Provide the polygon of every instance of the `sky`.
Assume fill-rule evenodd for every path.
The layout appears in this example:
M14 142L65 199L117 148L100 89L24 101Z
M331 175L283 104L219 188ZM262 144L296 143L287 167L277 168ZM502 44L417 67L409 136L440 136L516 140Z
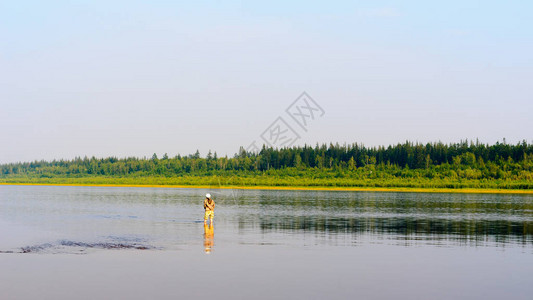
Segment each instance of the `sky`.
M0 1L0 163L82 157L116 157L189 154L199 150L203 157L210 150L222 155L230 155L251 144L273 143L272 129L299 136L292 145L324 143L362 143L368 146L389 145L409 140L415 142L456 142L466 139L487 143L533 141L533 2L520 1L266 1L29 1ZM303 91L315 101L307 100L308 113L292 118L286 109L301 107Z

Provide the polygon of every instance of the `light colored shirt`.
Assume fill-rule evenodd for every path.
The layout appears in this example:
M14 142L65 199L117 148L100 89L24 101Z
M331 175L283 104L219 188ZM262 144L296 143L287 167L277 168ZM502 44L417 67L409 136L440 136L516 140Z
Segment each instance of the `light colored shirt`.
M207 199L205 199L204 202L204 209L207 211L214 211L215 205L215 204L214 200L210 199L210 201Z

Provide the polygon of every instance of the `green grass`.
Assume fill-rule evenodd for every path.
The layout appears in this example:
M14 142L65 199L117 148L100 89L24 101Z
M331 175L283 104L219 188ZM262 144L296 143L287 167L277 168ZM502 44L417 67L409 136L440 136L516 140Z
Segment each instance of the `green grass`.
M112 185L135 186L181 186L218 188L231 187L283 188L334 189L355 189L360 188L382 190L392 189L401 190L463 190L528 190L532 192L531 187L532 183L528 181L498 180L460 180L417 178L364 179L328 177L320 178L285 176L275 176L264 174L247 174L243 176L232 175L228 176L207 175L187 176L148 176L126 177L100 176L66 177L39 177L13 176L0 178L0 183L7 184L47 184L70 185Z

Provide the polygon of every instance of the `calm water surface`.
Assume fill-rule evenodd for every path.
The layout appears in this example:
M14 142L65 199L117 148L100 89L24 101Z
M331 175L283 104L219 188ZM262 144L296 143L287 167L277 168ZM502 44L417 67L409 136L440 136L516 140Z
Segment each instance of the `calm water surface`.
M509 195L336 192L302 191L266 191L92 187L14 186L0 186L0 264L4 265L0 282L0 298L69 298L120 297L137 298L156 297L165 298L202 296L205 292L204 282L207 278L218 298L298 298L302 299L349 298L382 299L386 298L483 299L504 297L528 300L533 290L533 196ZM211 227L203 224L203 196L207 191L216 196L215 222ZM69 285L66 289L49 289L59 283ZM72 274L83 275L83 279L74 280ZM31 282L35 289L23 288Z

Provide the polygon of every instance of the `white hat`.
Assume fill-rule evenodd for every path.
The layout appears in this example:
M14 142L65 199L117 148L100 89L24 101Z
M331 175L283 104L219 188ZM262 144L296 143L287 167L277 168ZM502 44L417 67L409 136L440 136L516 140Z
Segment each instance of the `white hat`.
M209 198L210 200L211 196L208 192L208 194L206 194L206 198Z

